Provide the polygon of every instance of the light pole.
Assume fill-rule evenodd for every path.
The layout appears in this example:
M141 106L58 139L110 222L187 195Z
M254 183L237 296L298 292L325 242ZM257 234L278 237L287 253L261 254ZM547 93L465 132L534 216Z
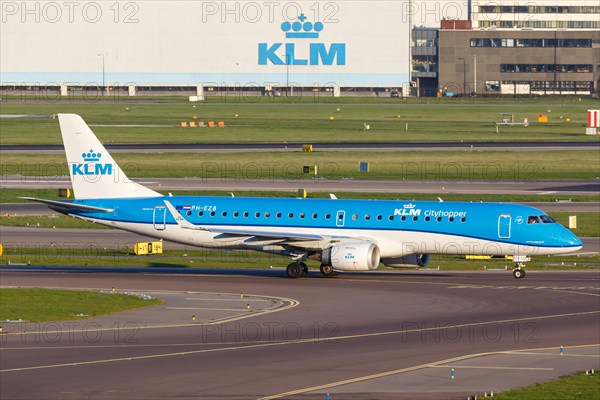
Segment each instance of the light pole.
M462 60L463 62L463 94L466 94L466 63L465 58L461 57L459 57L458 60Z
M293 54L288 54L286 51L285 55L286 71L286 96L293 96L293 87L290 86L290 65L294 66L293 65Z
M103 53L101 53L96 56L102 57L102 95L104 95L105 87L105 57Z

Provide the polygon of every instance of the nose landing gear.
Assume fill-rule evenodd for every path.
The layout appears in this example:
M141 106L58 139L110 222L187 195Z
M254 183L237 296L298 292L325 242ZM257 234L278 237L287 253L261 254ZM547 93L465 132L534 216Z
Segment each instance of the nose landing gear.
M529 261L532 259L530 257L524 256L513 256L512 259L515 263L515 266L513 270L513 276L517 279L521 279L525 277L526 273L524 269L523 269L525 266L525 262Z
M521 279L525 277L526 273L525 271L520 264L517 264L513 270L513 274L516 279Z

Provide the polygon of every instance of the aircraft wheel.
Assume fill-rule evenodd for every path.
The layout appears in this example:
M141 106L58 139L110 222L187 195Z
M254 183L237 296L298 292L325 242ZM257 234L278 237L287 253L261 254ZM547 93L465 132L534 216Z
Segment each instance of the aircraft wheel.
M303 271L302 265L299 263L295 262L288 264L286 271L289 278L297 279L298 278L302 275Z
M520 279L524 278L526 274L524 269L518 268L513 270L513 274L516 279Z
M320 267L320 271L323 276L328 277L332 277L338 275L338 272L334 271L332 267L332 266L325 265L321 265Z
M300 263L302 270L302 276L307 276L309 271L308 267L305 262L300 262Z

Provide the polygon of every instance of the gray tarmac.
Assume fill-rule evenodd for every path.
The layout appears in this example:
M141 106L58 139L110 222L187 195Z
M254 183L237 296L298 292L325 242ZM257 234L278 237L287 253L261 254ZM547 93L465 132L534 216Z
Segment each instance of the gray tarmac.
M550 195L554 194L569 195L600 195L600 179L588 180L523 180L505 181L445 180L443 171L428 173L423 171L424 180L369 180L343 179L255 179L241 170L239 176L231 178L158 178L136 179L138 183L164 193L170 190L214 190L235 192L240 191L275 191L296 192L300 187L310 192L321 192L332 193L341 192L394 193L417 193L432 194L432 199L443 198L445 193L460 194L507 194ZM55 189L72 187L68 177L29 177L18 175L3 175L0 180L0 189Z
M313 272L299 281L285 278L285 271L231 271L219 273L117 269L69 268L4 268L0 269L1 286L37 286L96 290L114 287L152 293L187 293L196 296L242 293L261 298L282 299L286 305L271 312L220 324L180 323L167 319L153 324L151 315L159 312L151 307L126 316L73 322L70 329L55 323L41 323L28 333L5 332L0 338L0 398L5 399L234 399L323 399L325 393L332 393L332 399L462 399L482 392L544 381L557 376L600 367L598 319L600 315L600 275L596 272L553 272L531 271L523 282L505 271L467 272L387 272L343 274L332 280ZM564 356L557 355L563 345ZM455 380L449 376L454 367Z
M334 142L321 142L313 143L313 151L342 152L347 151L380 152L469 151L553 151L565 149L572 150L594 150L600 148L600 142L596 141L531 142L512 142L508 141L478 142L466 142L348 142L344 143ZM116 143L106 145L107 150L113 153L146 153L153 154L157 152L180 153L231 153L274 152L295 152L302 151L303 142L271 142L263 143L249 142L247 143L187 143L183 144L139 143ZM6 145L0 145L0 154L64 154L63 145ZM177 127L173 125L91 125L92 129L97 126L108 127Z

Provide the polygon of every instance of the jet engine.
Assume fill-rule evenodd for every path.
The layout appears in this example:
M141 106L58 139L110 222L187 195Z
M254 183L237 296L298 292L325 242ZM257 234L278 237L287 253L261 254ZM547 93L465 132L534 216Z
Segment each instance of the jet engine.
M342 271L364 271L375 270L378 266L380 262L380 251L376 244L368 242L359 242L355 243L343 243L335 245L328 249L324 250L321 256L321 261L323 265L330 266L335 270Z
M386 267L398 268L413 267L425 267L429 262L430 258L430 254L411 254L406 256L390 258L385 258L381 260Z

